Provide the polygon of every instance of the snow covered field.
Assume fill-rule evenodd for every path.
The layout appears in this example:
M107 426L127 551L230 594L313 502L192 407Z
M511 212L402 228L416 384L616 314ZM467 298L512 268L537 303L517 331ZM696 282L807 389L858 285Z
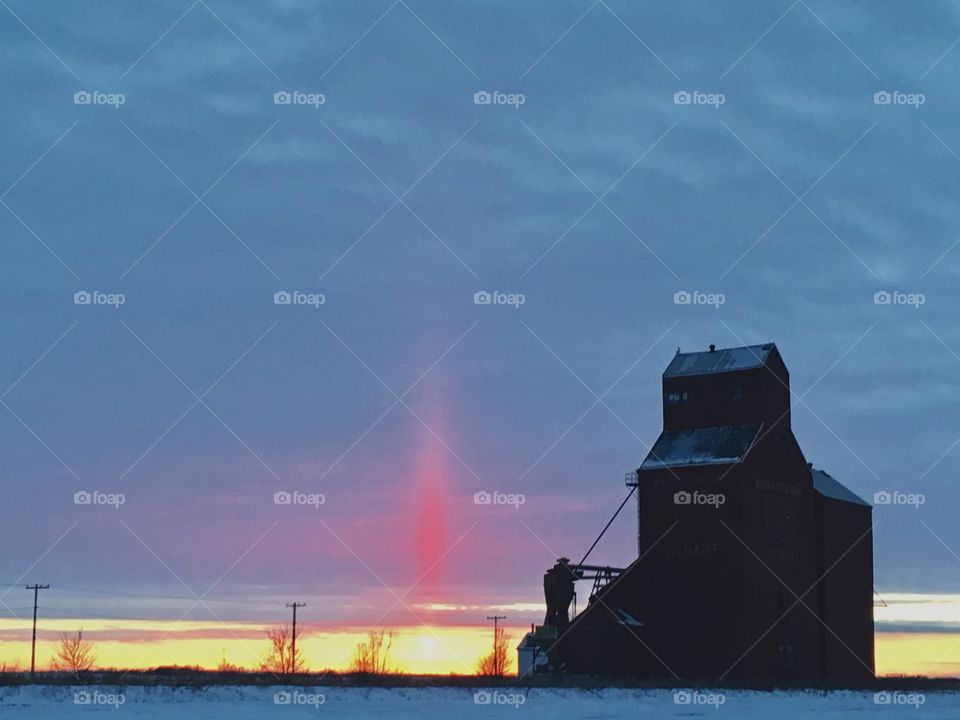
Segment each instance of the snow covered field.
M295 688L218 687L201 690L182 688L32 686L0 688L0 718L91 718L97 715L164 720L173 718L247 720L267 718L301 718L324 715L346 718L455 718L462 720L498 717L551 720L558 718L645 719L729 717L733 720L793 720L797 718L840 720L856 713L876 713L879 718L910 718L914 720L954 720L960 717L960 693L911 694L846 692L818 693L786 692L768 693L732 691L721 694L709 691L623 690L536 689L521 693L509 688L496 690L448 688Z

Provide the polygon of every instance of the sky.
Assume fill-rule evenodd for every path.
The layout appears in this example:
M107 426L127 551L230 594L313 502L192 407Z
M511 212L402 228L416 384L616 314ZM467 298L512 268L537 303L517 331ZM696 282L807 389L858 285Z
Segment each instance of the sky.
M954 318L960 258L959 135L960 6L952 2L680 2L455 0L74 2L3 0L0 9L0 280L0 538L0 657L20 657L32 596L22 585L42 582L41 613L51 619L214 623L217 650L232 622L265 626L287 620L289 602L306 602L301 621L317 637L383 625L403 628L411 643L455 626L472 639L489 630L486 615L505 614L514 637L542 617L541 573L560 555L580 557L624 497L623 472L640 464L660 430L660 375L675 352L775 341L791 373L794 430L807 457L867 500L884 491L909 502L876 506L874 538L879 626L898 648L911 639L929 673L960 658L956 598L960 591L960 528L956 525L960 332ZM624 565L635 555L635 523L625 512L593 552L593 561ZM476 504L483 491L513 502Z

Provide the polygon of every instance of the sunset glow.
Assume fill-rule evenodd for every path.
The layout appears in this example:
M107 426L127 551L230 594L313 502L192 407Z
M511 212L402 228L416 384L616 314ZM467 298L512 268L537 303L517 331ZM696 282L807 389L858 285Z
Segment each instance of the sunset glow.
M84 635L95 643L99 668L143 669L174 665L197 665L205 669L216 669L222 661L248 670L256 669L266 650L266 631L270 626L258 623L143 620L64 619L38 621L38 667L48 667L59 633L84 629ZM959 623L956 610L960 595L885 594L886 607L877 607L876 663L878 675L925 675L933 677L960 677L960 631L947 629L947 625ZM397 627L389 656L392 671L419 674L474 674L477 660L491 649L491 628L479 623L475 625L411 625ZM356 645L366 639L367 628L320 629L304 625L301 646L310 671L348 671ZM24 666L29 660L29 622L6 619L0 621L0 663ZM416 605L417 610L440 618L445 613L482 613L483 607L448 602ZM512 671L516 671L514 648L529 626L507 623ZM535 618L541 606L532 602L497 607L499 612L507 611ZM912 632L884 630L906 622L922 623Z
M960 720L960 402L960 152L960 2L731 0L656 3L625 0L141 0L0 0L0 393L0 720L87 720L99 712L145 720L294 720L300 717L524 720L818 719Z
M205 669L216 669L222 661L254 671L266 652L266 626L249 623L223 623L144 621L110 621L90 619L38 621L38 667L47 668L56 649L56 641L60 632L73 632L83 626L85 637L95 643L98 668L139 669L176 665L195 665ZM397 628L389 654L389 665L392 671L419 674L474 674L478 658L491 650L491 630L486 627L420 627ZM308 668L312 671L348 671L356 645L366 639L366 628L345 628L339 631L304 631L301 646ZM29 628L24 632L23 622L2 620L0 626L0 662L22 666L29 664ZM527 628L508 628L512 646Z

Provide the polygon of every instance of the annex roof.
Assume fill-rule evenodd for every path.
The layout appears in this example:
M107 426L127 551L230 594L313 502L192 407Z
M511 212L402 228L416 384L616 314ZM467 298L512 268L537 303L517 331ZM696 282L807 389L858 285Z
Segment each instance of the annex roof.
M865 501L823 470L814 469L811 464L810 470L814 488L817 492L823 496L868 507L871 507L870 503Z
M729 464L741 461L749 450L760 430L762 424L748 424L687 429L671 432L663 431L640 466L640 470L647 470L671 467L716 464Z

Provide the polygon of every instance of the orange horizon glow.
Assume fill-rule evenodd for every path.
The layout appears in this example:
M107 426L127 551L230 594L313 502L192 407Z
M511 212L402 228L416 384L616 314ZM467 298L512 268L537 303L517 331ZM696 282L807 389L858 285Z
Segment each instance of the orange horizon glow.
M216 670L222 661L248 671L256 669L268 650L266 631L275 625L258 623L139 620L65 619L38 619L37 669L47 670L56 651L60 632L74 633L82 626L85 638L93 643L99 669L143 670L164 666L197 666L206 670ZM480 658L490 652L492 644L492 628L480 626L411 626L394 628L395 636L387 658L391 672L409 674L474 674ZM310 671L348 672L356 646L367 639L368 628L344 628L336 631L304 629L297 641ZM0 619L0 663L28 670L30 654L30 627L21 621ZM515 667L513 648L529 627L507 628L511 651L511 665ZM7 639L12 630L23 636L22 640Z
M38 619L37 669L48 670L61 632L74 632L82 626L85 637L94 644L98 669L143 670L164 666L194 666L213 671L224 661L245 670L256 670L267 649L266 630L274 625L256 623L141 620L63 619ZM491 650L492 632L488 626L434 625L398 627L389 655L390 671L403 674L445 675L475 675L477 661ZM876 637L876 670L878 676L960 677L960 632L877 632ZM348 672L356 645L366 639L367 627L332 630L304 630L299 642L310 672ZM30 622L0 619L0 664L28 669L30 653ZM530 627L507 625L511 674L516 672L515 647Z

